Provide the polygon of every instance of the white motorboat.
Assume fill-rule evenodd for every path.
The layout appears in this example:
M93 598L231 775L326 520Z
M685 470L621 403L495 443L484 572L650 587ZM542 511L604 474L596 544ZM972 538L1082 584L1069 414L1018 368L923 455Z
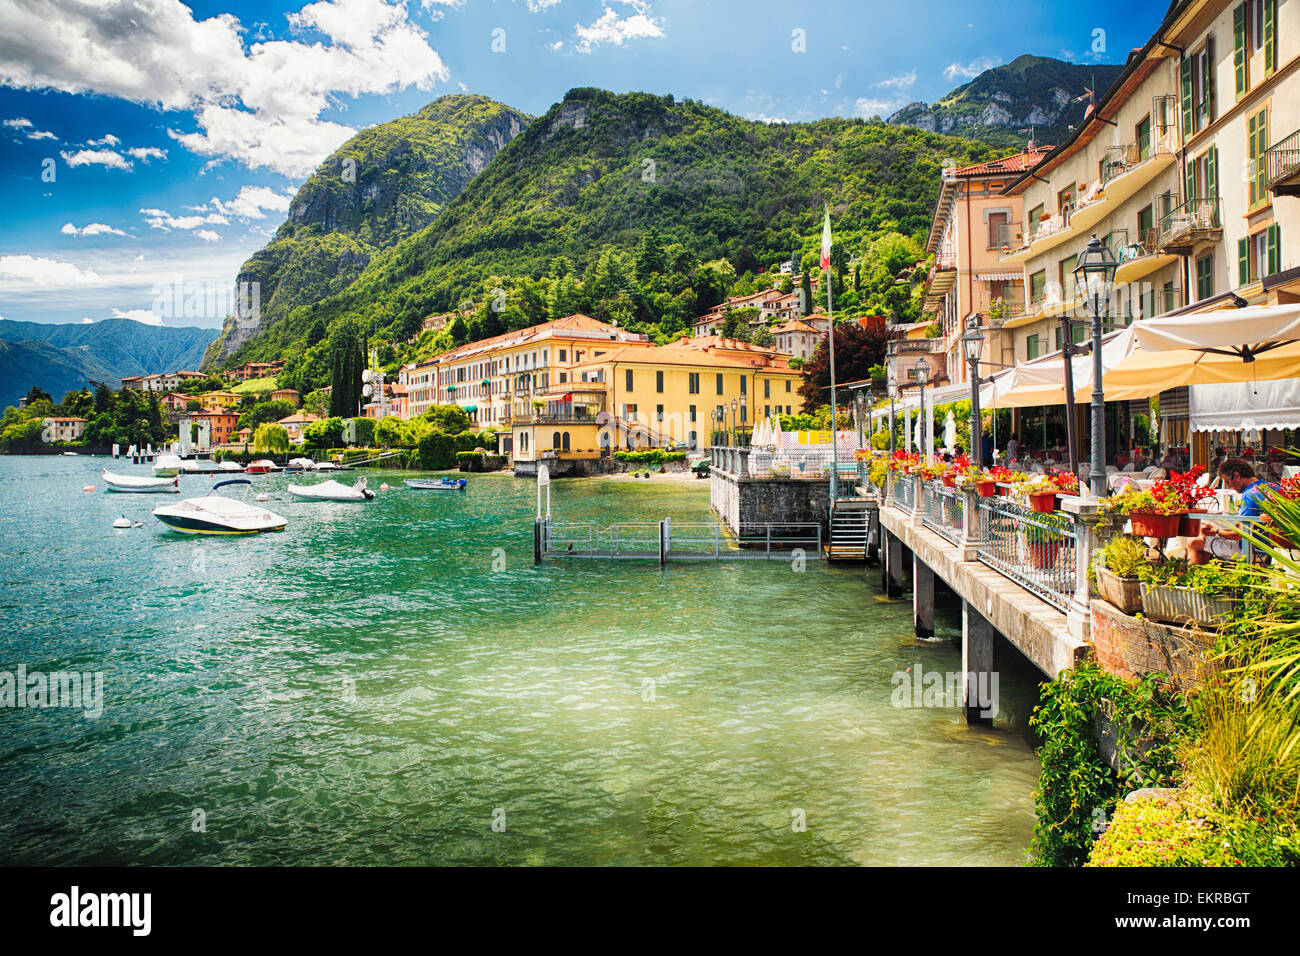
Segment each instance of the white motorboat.
M218 470L228 472L242 472L243 468L239 463L232 461L221 461L218 466Z
M101 475L109 491L128 493L180 493L179 477L144 476L115 474L104 469Z
M155 475L169 477L179 475L184 469L184 462L179 456L171 454L158 454L155 459L153 470Z
M291 474L300 473L313 470L316 465L312 459L304 457L298 457L288 461L284 469L286 474Z
M287 491L295 497L306 500L329 501L363 501L373 499L376 494L368 489L366 478L362 476L350 487L332 479L312 485L287 484Z
M337 463L326 461L314 463L314 471L334 471L341 470Z
M270 474L276 467L273 461L266 459L252 461L244 469L245 473L250 474Z
M192 534L247 534L283 529L288 522L285 518L257 505L214 494L219 488L230 485L245 485L245 494L252 483L248 478L235 478L217 482L207 496L182 500L178 504L155 507L152 514L174 531Z

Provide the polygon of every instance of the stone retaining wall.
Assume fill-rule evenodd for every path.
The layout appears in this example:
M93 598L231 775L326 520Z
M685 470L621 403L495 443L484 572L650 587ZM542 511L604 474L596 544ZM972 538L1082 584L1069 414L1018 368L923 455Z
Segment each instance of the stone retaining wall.
M1099 665L1110 673L1130 678L1137 678L1151 672L1164 672L1170 675L1172 683L1181 690L1195 686L1198 671L1204 667L1207 652L1211 652L1214 644L1214 633L1184 628L1126 615L1108 602L1095 598L1091 603L1091 633L1093 652Z

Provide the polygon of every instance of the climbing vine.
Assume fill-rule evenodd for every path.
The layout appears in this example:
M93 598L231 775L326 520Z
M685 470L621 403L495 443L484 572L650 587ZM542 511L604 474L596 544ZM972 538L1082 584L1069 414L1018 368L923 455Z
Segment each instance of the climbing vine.
M1103 831L1121 797L1136 788L1173 786L1178 783L1177 745L1190 729L1191 720L1184 696L1161 685L1157 675L1147 675L1137 682L1106 673L1094 661L1084 661L1041 687L1041 700L1030 723L1040 737L1041 778L1034 793L1037 817L1033 864L1045 866L1080 866L1086 861L1095 839ZM1103 759L1096 733L1106 723L1119 755L1119 773Z

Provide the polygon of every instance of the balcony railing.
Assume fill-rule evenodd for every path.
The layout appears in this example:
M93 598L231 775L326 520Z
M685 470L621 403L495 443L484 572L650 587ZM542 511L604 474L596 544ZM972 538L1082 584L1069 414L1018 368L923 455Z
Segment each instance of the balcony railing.
M1221 238L1222 232L1219 210L1220 201L1217 197L1209 198L1193 198L1181 204L1162 217L1159 223L1157 243L1160 248L1172 251L1189 248L1197 242L1216 241Z
M960 543L964 527L964 510L965 496L954 487L948 487L939 482L922 482L923 510L923 525L955 544Z
M1074 524L1053 515L1044 515L1019 507L1007 498L978 498L979 532L980 547L977 559L1063 612L1067 612L1077 605L1076 533Z
M1018 222L999 223L991 225L991 245L1005 252L1024 246L1024 222Z
M1100 182L1104 185L1138 165L1143 159L1139 145L1135 143L1107 147L1103 155L1100 166Z
M925 339L897 339L888 343L888 353L893 355L920 353L937 353L943 350L942 340L938 337Z
M1265 166L1265 177L1267 188L1275 194L1293 196L1300 195L1300 129L1269 148L1260 160Z

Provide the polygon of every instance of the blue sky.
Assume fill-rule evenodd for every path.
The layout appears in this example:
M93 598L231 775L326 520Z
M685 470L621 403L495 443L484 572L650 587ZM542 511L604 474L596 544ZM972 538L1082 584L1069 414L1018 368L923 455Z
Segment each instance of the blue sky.
M97 10L74 0L0 0L0 168L5 200L0 207L0 315L8 319L83 322L124 315L155 324L219 326L226 290L243 260L267 241L283 218L293 192L315 165L357 130L416 110L440 94L463 91L483 94L538 115L575 86L688 96L753 119L797 121L821 117L885 115L911 100L933 101L986 68L1030 52L1080 62L1116 63L1147 39L1166 10L1162 1L1014 6L987 0L914 0L910 3L821 0L815 3L727 0L320 0L314 3L233 3L124 0ZM186 315L170 314L178 287L188 302L206 301Z

